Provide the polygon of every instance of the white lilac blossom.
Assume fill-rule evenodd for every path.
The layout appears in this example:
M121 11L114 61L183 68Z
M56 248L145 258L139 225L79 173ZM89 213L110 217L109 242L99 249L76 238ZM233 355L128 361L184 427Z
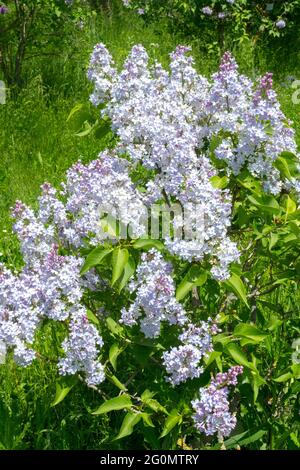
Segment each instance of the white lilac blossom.
M219 72L213 75L213 81L208 104L210 119L209 135L220 138L220 143L215 152L217 158L225 160L235 176L242 170L247 168L253 176L261 180L266 191L277 195L285 185L280 179L280 174L273 164L283 151L287 150L296 154L297 150L293 130L281 110L276 95L272 87L272 79L271 74L267 74L260 80L256 86L246 77L239 74L237 64L230 54L226 53L223 58ZM221 137L226 133L226 137Z
M284 29L286 27L286 23L283 19L279 19L275 24L278 29Z
M67 180L64 186L63 194L67 200L65 207L72 220L65 229L66 238L70 234L70 244L74 235L74 245L83 244L83 240L88 237L90 244L96 245L108 236L101 222L101 218L107 213L130 228L132 237L138 237L144 234L145 228L145 207L128 174L127 161L103 151L98 160L93 161L87 165L76 163L67 173Z
M62 256L58 254L58 248L54 245L48 253L33 264L27 264L20 274L14 274L1 265L0 270L0 339L5 345L8 350L13 350L15 360L19 365L28 366L36 358L36 353L33 347L36 331L44 319L66 322L70 321L70 337L65 340L63 344L66 354L66 359L62 359L60 363L60 372L72 374L80 370L86 373L86 379L88 384L100 383L103 379L103 367L97 359L98 349L102 345L101 338L93 326L89 324L84 307L81 303L83 294L83 283L79 273L83 261L80 257L68 256ZM82 333L86 332L86 352L85 361L80 361L79 350L83 347L78 344L78 350L73 346L76 330L76 325L81 325ZM92 347L92 337L94 337L94 346Z
M138 192L129 178L126 160L118 158L104 151L98 158L87 165L78 162L68 170L66 181L63 185L63 190L58 192L47 183L42 186L42 194L39 200L39 208L36 214L22 203L18 201L13 210L13 215L15 219L14 229L21 243L21 248L25 261L29 264L37 262L46 255L57 240L65 247L77 247L84 246L88 238L90 245L97 245L105 240L109 236L102 219L108 214L121 222L128 229L131 236L136 237L143 235L145 231L145 219L147 211ZM122 234L126 238L128 234Z
M128 309L123 308L121 314L121 322L129 326L134 326L140 319L140 328L146 337L151 338L159 336L160 332L161 322L167 322L170 324L176 324L183 325L187 320L185 312L182 306L175 298L175 284L171 276L172 270L172 265L164 260L161 254L156 249L152 249L148 252L143 254L141 263L138 267L136 273L136 279L131 282L129 287L131 292L135 294L135 299Z
M202 13L208 16L211 16L213 14L213 10L210 8L212 7L206 6L202 8Z
M107 98L111 89L111 82L115 74L114 63L111 56L108 51L104 45L100 43L96 45L91 56L89 68L87 73L88 79L95 85L95 90L90 99L93 104L97 105Z
M64 349L65 357L61 358L58 364L61 375L73 375L79 372L83 372L85 374L87 385L97 385L104 381L105 377L104 368L102 364L98 361L99 350L103 345L102 339L94 325L89 322L84 309L76 309L69 325L69 334L66 340L63 342L62 347Z
M190 344L185 344L177 347L173 347L170 351L163 354L163 363L167 373L171 375L166 379L173 385L177 385L181 383L185 382L189 379L198 378L203 371L203 367L200 367L199 362L201 361L202 357L201 351L196 347Z
M197 325L190 323L186 326L182 333L179 336L179 340L184 344L177 347L173 347L170 351L163 353L163 364L169 376L165 379L173 385L177 385L189 379L198 378L203 371L203 367L200 366L200 361L207 356L213 351L212 336L220 331L217 325L217 317L214 321L210 318L206 321L208 322L202 321Z
M196 238L183 237L175 237L171 240L166 237L167 246L170 251L188 260L201 260L206 255L215 255L222 241L227 240L227 229L230 224L231 206L231 198L228 191L214 188L209 180L218 173L209 160L204 149L210 130L207 123L210 118L210 92L211 86L207 80L196 72L192 58L186 55L190 48L179 46L171 55L170 73L166 72L158 62L151 68L148 64L148 56L143 46L134 46L120 73L111 72L111 85L102 90L96 87L91 99L96 102L103 102L108 89L109 95L107 106L102 111L102 115L107 115L111 120L113 129L119 137L118 152L128 154L133 164L141 163L145 168L155 172L154 178L146 186L146 193L142 193L143 201L148 205L162 198L173 198L186 209L190 206L196 204L197 225L200 229ZM106 58L107 52L103 45L99 46ZM100 58L100 77L102 77Z
M192 405L195 411L193 418L197 429L209 436L216 433L220 436L228 436L234 428L236 424L236 416L230 411L228 398L229 392L228 386L237 384L237 376L243 372L243 366L234 366L225 373L219 373L211 381L210 386L199 389L200 399L192 400Z
M238 175L245 168L255 177L261 180L265 191L277 194L288 185L286 181L282 181L279 172L273 164L283 151L296 152L294 131L282 112L272 85L271 75L267 74L256 84L239 73L237 64L229 53L225 53L218 72L213 75L210 81L198 74L194 67L193 59L186 54L190 49L179 45L171 55L170 72L165 71L159 63L149 66L148 56L143 46L134 46L121 71L110 70L110 84L94 91L93 101L107 104L102 110L102 116L108 115L111 120L112 127L120 139L116 150L129 156L133 166L139 163L154 173L141 196L147 205L166 198L178 202L185 210L194 205L195 220L190 228L198 227L196 237L166 237L166 245L170 251L184 259L200 261L209 255L215 264L211 274L219 280L228 279L230 263L238 260L238 251L229 240L227 230L231 222L231 196L229 190L213 188L210 179L218 173L211 161L211 144L213 144L215 157L226 162L228 174ZM103 76L101 61L107 62L107 51L103 45L98 45L105 58L99 58L99 78ZM173 226L177 229L180 224L180 217L174 217Z

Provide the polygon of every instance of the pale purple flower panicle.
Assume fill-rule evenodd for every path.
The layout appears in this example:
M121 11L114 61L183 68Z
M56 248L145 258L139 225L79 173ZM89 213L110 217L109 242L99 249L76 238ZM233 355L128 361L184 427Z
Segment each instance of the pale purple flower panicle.
M236 424L236 416L230 412L228 396L229 394L229 390L228 386L237 384L237 376L243 372L243 366L236 366L229 369L227 373L219 373L216 377L212 379L210 385L205 388L200 388L200 399L193 400L192 405L195 411L193 418L197 429L209 436L218 433L219 436L228 436L234 428Z
M86 381L88 385L97 385L105 380L104 366L98 361L99 350L103 345L103 341L94 325L90 324L86 316L86 313L84 309L80 310L79 309L74 311L69 328L69 335L62 345L63 350L64 348L65 357L61 358L58 364L61 375L74 374L82 371L86 377Z
M209 318L207 322L201 321L199 325L195 325L190 322L179 336L179 340L184 344L178 347L174 347L169 351L163 353L163 363L166 370L169 375L166 379L174 386L184 382L189 379L198 378L203 371L203 367L200 366L200 361L207 356L213 351L212 336L216 334L220 331L215 320Z
M122 310L121 322L129 326L137 325L137 320L140 319L140 327L145 336L149 338L153 338L159 336L160 332L161 322L165 321L171 324L176 324L183 325L186 320L186 314L181 304L175 300L175 284L171 276L172 270L171 264L166 262L157 250L151 249L150 251L142 255L142 262L138 267L136 273L136 280L132 281L129 287L131 292L135 292L136 296L134 301L128 309L124 308Z

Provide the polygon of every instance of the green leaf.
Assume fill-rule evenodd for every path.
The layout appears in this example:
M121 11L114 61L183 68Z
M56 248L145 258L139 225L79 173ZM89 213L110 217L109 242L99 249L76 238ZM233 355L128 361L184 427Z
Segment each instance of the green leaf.
M169 434L172 429L178 424L182 422L182 417L175 408L172 411L166 420L164 426L163 430L160 436L160 438L164 437L168 434Z
M132 245L134 249L146 249L155 248L159 251L164 249L164 246L162 242L158 240L154 239L149 239L139 238L141 239L137 239Z
M287 151L285 151L281 153L281 154L276 160L273 165L279 170L282 177L285 178L290 179L298 174L298 157L292 153Z
M75 134L75 136L80 137L84 137L88 135L92 132L93 128L93 126L87 121L85 121L84 126L85 129L82 131Z
M112 248L106 249L103 247L97 247L90 252L85 261L81 269L80 274L82 275L84 274L92 268L100 264L104 258L112 252Z
M276 233L273 232L270 234L269 247L270 252L274 246L275 246L278 241L279 237Z
M94 126L94 134L97 139L103 139L107 134L111 132L111 124L109 120L105 118L104 118Z
M119 433L114 440L117 440L123 438L132 434L135 425L142 419L142 415L141 413L137 414L138 413L129 412L131 413L127 413L122 423Z
M51 404L52 408L53 407L57 405L64 400L64 399L68 394L77 382L77 377L71 376L73 377L66 377L59 379L56 383L56 392L54 400Z
M279 205L277 201L274 197L270 195L265 194L261 196L255 195L255 197L251 195L247 197L251 203L258 208L263 212L273 215L278 214L280 213L280 209Z
M252 378L251 383L253 391L253 397L254 403L256 403L258 396L260 387L266 383L264 379L256 372L252 371Z
M122 278L121 278L118 290L119 292L119 294L126 285L135 272L136 267L134 259L130 254L127 262L124 268L124 272Z
M285 206L286 216L293 213L297 210L297 206L295 202L287 194L287 196L285 200Z
M83 104L79 103L75 105L70 112L66 121L67 122L71 119L74 114L75 114L83 108Z
M281 157L278 157L274 163L274 165L280 172L281 176L285 178L290 179L292 178L288 164L285 158Z
M158 401L152 398L154 395L154 393L148 390L145 390L141 396L141 400L143 403L154 411L157 412L161 412L167 415L168 415L168 413L165 407L161 405Z
M114 375L109 373L106 373L106 375L109 381L115 385L116 387L122 391L127 391L127 389L125 385L121 383L119 379Z
M227 176L220 177L216 175L210 178L210 181L213 187L219 189L223 189L227 187L229 182L229 180Z
M101 324L100 323L99 320L96 316L92 311L88 309L87 312L87 316L88 320L97 325Z
M240 440L247 434L250 432L248 430L236 435L235 435L224 441L224 445L226 449L230 449L230 448L235 446L239 444Z
M125 394L115 397L106 401L96 410L91 414L96 415L98 415L110 412L112 411L131 408L132 407L132 403L129 395Z
M236 336L240 336L248 338L256 342L259 342L264 340L264 339L269 335L262 332L257 328L255 326L248 324L242 323L238 325L237 325L234 330L234 335Z
M234 292L245 304L248 308L250 308L248 302L247 303L246 289L244 284L240 277L237 274L233 273L229 280L225 281L224 284L227 289Z
M116 322L113 318L109 317L107 317L106 320L107 325L109 329L113 334L114 335L119 336L123 336L124 334L124 330L122 326Z
M129 257L129 253L128 250L123 248L118 247L114 249L112 259L112 267L113 265L112 278L111 284L112 286L115 284L122 274Z
M278 377L273 379L273 381L280 383L285 382L291 379L292 377L293 379L293 374L291 372L287 372L283 374Z
M120 354L121 354L122 350L117 343L115 343L110 347L109 354L109 360L112 365L114 370L116 371L117 369L117 359Z
M254 442L255 442L263 437L267 432L266 430L261 430L259 431L258 431L254 434L246 438L241 440L239 443L240 446L245 446Z
M149 427L155 427L155 425L153 423L151 416L151 414L143 412L144 413L141 413L142 418L145 425Z
M300 379L300 365L298 362L297 364L293 364L291 367L292 373L293 373L293 377L297 379Z
M202 286L206 282L207 278L207 273L204 269L197 266L192 266L177 288L176 291L176 298L178 301L183 299L192 289L193 287L198 286Z
M218 358L220 357L222 353L219 351L214 351L206 358L204 358L205 363L207 367L211 364Z
M240 365L242 365L255 371L256 371L256 369L248 360L246 356L236 343L230 343L226 345L226 348L228 352L235 361Z

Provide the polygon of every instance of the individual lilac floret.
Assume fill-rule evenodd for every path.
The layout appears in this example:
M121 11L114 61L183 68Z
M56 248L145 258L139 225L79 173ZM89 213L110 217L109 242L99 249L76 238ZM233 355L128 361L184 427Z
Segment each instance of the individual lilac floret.
M208 16L211 16L213 14L213 10L208 6L206 6L202 8L202 13Z
M284 29L286 27L286 23L283 19L279 19L281 20L278 20L275 24L278 29Z
M165 321L171 324L176 324L183 325L186 320L186 314L181 304L175 299L175 284L171 276L172 268L171 264L165 261L162 255L153 248L150 251L142 255L142 262L138 267L136 273L136 279L129 284L130 291L136 293L136 297L134 301L128 309L122 309L121 322L129 326L137 325L137 321L141 316L140 327L145 336L149 338L159 337L161 322Z
M4 14L3 15L8 13L9 11L8 7L5 5L1 5L0 8L0 14Z
M99 350L103 345L102 339L94 325L90 324L86 316L85 309L77 310L75 308L69 328L69 335L66 340L62 343L62 347L65 353L65 357L60 359L58 364L61 375L72 375L82 371L86 377L86 381L88 385L98 385L105 380L104 366L98 361Z
M237 376L243 372L243 366L236 366L231 368L225 373L219 373L211 381L210 385L205 388L200 388L200 399L192 400L192 405L195 411L193 418L195 423L195 427L201 432L203 432L208 436L216 433L220 436L228 436L234 428L236 424L236 417L230 411L228 396L229 394L229 390L228 385L237 385Z
M179 340L184 344L177 347L173 347L170 351L163 353L163 364L169 376L165 379L174 385L177 385L187 380L199 377L203 371L203 368L199 364L202 359L207 356L213 351L212 336L216 334L220 331L217 325L217 319L213 321L210 317L207 322L203 321L200 322L199 326L191 323L187 325L186 329L179 335Z
M199 363L203 357L201 351L196 347L190 344L186 344L178 347L173 347L170 351L163 354L163 363L166 370L170 376L165 379L173 384L171 385L177 385L183 382L185 382L189 379L198 378L201 374L203 372L203 368L199 366Z

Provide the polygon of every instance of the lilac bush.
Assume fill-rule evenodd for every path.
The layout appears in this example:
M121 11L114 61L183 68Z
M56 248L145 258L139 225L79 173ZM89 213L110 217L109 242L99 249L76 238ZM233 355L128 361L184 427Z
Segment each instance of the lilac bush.
M237 376L242 374L243 368L239 364L222 373L223 365L228 365L228 356L247 365L260 384L265 383L258 371L256 362L250 363L232 340L246 340L240 345L255 344L266 337L254 326L240 321L234 331L222 325L237 315L231 309L232 298L222 295L225 285L248 307L245 285L237 274L242 251L238 245L242 240L231 235L237 206L237 192L250 188L258 200L246 193L245 202L254 200L261 211L280 208L275 196L290 194L283 224L287 221L299 183L284 155L288 156L297 170L298 159L293 129L281 110L272 86L272 76L267 74L254 82L239 73L237 64L230 53L225 53L218 71L208 79L197 72L188 47L179 46L170 55L170 70L165 70L157 61L151 64L146 50L139 45L133 47L121 70L117 69L111 55L102 43L93 50L87 76L94 86L90 101L96 106L101 105L100 118L110 122L115 138L115 147L100 154L97 159L87 164L79 162L71 167L59 190L45 182L35 211L18 201L13 209L14 229L19 241L24 264L20 272L12 272L0 265L0 339L19 365L28 366L40 353L36 349L36 334L47 321L59 325L63 331L57 363L61 376L78 374L91 387L96 387L113 375L108 363L116 370L116 357L135 347L148 348L152 368L161 372L161 387L185 387L188 398L189 418L194 408L193 421L196 429L206 435L229 436L237 421L229 400L229 386L237 386ZM153 204L163 204L170 209L176 205L184 210L170 217L170 235L149 238L148 222ZM189 237L187 233L182 234L182 220L186 215L190 230L201 219L200 237ZM132 379L127 377L125 386L113 376L114 382L125 394ZM140 401L154 410L160 409L143 394ZM195 398L195 391L202 379L207 381L200 389L200 398ZM208 281L211 287L205 294L200 288ZM214 378L212 365L216 362L219 371ZM217 302L208 301L206 295L219 298ZM258 208L250 206L251 218ZM244 383L254 382L248 374ZM110 341L119 336L119 344ZM228 315L224 317L224 309L229 307ZM133 349L133 357L141 351ZM225 350L228 355L219 359Z

